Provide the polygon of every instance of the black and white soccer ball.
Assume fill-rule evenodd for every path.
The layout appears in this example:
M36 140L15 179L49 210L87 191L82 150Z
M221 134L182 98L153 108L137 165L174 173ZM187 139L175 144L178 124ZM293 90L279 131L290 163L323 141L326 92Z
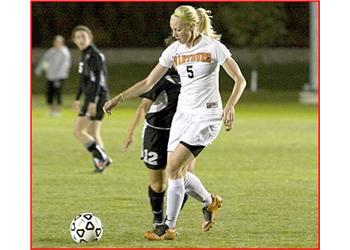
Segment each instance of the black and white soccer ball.
M82 213L75 217L71 223L70 227L70 231L72 239L76 242L78 243L87 242L98 241L96 240L102 239L101 238L103 234L103 226L100 219L97 217L92 213Z

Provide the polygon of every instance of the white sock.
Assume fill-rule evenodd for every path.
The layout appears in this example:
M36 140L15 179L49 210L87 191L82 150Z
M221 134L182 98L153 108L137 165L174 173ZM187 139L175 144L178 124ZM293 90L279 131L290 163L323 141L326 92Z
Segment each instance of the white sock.
M177 218L180 212L181 206L183 202L185 191L184 178L179 178L181 179L172 180L168 179L167 200L167 218L165 222L169 227L170 228L175 228Z
M212 199L211 195L205 188L201 182L199 178L192 173L191 172L187 172L185 176L185 182L184 180L185 186L185 192L192 197L201 202L204 207L208 206L212 203Z

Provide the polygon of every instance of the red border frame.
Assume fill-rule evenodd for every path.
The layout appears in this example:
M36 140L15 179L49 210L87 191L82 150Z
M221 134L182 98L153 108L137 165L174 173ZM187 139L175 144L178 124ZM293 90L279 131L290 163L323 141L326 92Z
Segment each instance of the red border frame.
M317 141L318 145L317 155L318 173L318 186L317 190L318 194L318 224L317 233L318 243L316 248L282 248L278 247L272 248L196 248L199 249L208 249L219 250L223 249L236 250L276 250L280 249L287 250L320 250L320 4L320 0L249 0L212 0L214 1L206 0L192 0L183 2L314 2L318 3L318 35L317 33L318 41L318 80L318 91L317 95L318 105L317 103L318 111ZM70 250L74 249L85 250L113 250L136 249L144 250L145 249L155 249L168 250L187 249L185 248L107 248L68 248L33 248L32 229L32 180L32 73L31 72L30 78L30 250ZM163 0L159 1L155 0L133 0L129 1L125 0L100 0L102 1L94 0L60 0L56 1L44 0L30 0L30 73L32 70L32 31L33 33L32 24L32 3L39 2L136 2L182 2L176 0ZM190 249L196 249L195 247Z

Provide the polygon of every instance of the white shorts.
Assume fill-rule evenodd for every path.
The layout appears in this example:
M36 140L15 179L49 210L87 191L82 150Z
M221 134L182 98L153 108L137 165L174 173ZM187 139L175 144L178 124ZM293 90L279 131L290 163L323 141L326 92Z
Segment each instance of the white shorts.
M190 145L197 146L206 146L214 141L214 140L218 135L222 126L221 115L203 114L199 115L177 112L176 112L173 119L171 127L168 145L168 151L173 152L181 140L182 141Z

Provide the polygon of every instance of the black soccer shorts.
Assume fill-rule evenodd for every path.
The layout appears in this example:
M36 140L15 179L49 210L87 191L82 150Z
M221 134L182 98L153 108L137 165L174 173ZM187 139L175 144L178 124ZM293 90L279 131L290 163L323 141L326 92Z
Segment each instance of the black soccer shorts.
M105 103L107 100L107 96L105 93L101 93L99 97L99 100L96 107L96 115L93 117L88 114L88 109L89 101L88 101L90 98L85 97L84 103L78 115L79 116L87 116L93 121L95 120L100 121L102 120L104 116L103 107Z
M167 162L167 147L169 136L170 130L157 129L146 125L144 129L142 137L143 137L143 146L141 154L141 158L144 162L145 166L152 170L156 170L165 169Z

